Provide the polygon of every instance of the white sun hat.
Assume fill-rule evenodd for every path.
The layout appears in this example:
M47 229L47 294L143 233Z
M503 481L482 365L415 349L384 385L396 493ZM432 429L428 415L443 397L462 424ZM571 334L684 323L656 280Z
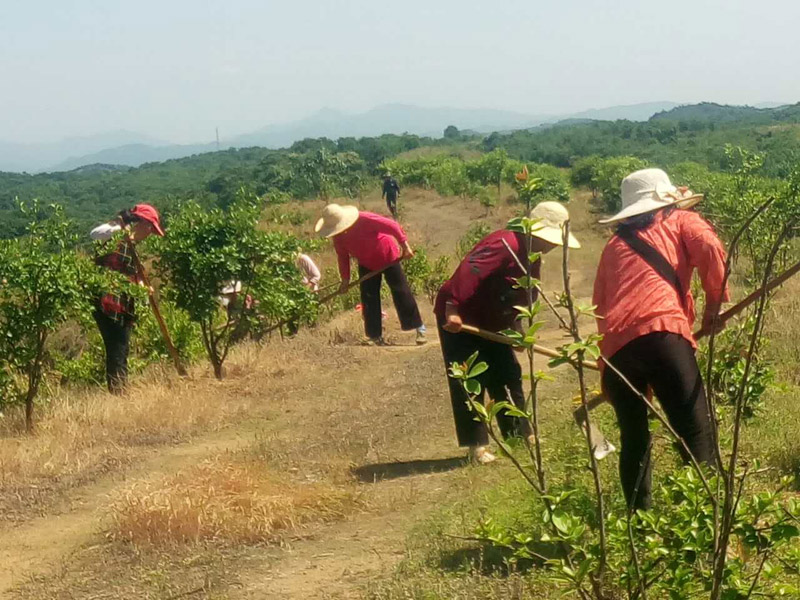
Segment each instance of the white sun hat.
M360 212L356 206L348 205L342 206L332 203L325 206L322 212L322 216L317 222L314 229L321 237L329 238L341 233L353 225L357 220Z
M612 217L598 221L602 224L618 222L634 216L656 211L671 206L678 208L690 208L702 200L703 194L694 194L689 189L675 187L671 182L667 174L662 169L650 168L633 172L623 179L621 187L622 210Z
M563 229L565 222L569 220L569 214L567 209L563 205L558 202L552 201L546 201L540 203L531 210L529 218L539 220L533 227L531 234L550 243L561 246L563 245ZM577 249L581 247L579 242L570 232L567 247Z

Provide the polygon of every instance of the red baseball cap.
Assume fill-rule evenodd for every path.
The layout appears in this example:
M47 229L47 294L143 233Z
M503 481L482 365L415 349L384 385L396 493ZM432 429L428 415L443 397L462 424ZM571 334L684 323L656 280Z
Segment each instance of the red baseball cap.
M163 228L161 227L159 214L156 208L149 204L143 203L141 204L137 204L130 212L130 214L134 215L151 223L155 230L156 234L162 237L165 235Z

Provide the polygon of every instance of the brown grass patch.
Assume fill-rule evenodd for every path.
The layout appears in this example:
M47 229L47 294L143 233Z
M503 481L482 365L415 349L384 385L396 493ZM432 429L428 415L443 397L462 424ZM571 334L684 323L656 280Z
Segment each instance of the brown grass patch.
M353 498L350 494L327 485L288 482L258 463L234 461L216 458L154 483L137 483L113 501L110 512L112 524L109 533L111 539L145 547L210 542L226 545L269 543L275 542L284 533L297 530L302 525L341 518Z
M57 500L58 492L89 481L106 472L129 464L140 448L184 441L197 433L213 430L252 412L252 407L259 399L250 376L241 376L241 372L254 373L255 351L242 348L232 357L230 368L238 377L227 386L211 379L204 363L193 369L194 380L183 381L156 366L135 381L125 396L113 396L100 389L79 390L72 388L56 389L47 404L37 406L35 435L24 434L22 411L10 410L0 422L0 512L4 520L18 520L37 507Z

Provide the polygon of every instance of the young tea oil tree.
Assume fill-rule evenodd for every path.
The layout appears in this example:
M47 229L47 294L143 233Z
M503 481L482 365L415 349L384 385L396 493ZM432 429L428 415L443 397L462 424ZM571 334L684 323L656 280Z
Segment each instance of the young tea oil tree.
M255 326L263 319L276 321L297 315L302 319L313 318L316 310L312 294L302 286L294 265L294 256L299 242L291 236L259 230L258 223L261 212L261 201L253 195L242 193L226 212L217 208L206 212L194 201L187 202L169 221L169 236L158 240L156 268L163 278L171 283L166 289L167 298L188 314L190 319L199 325L204 346L217 378L223 379L223 366L233 341L233 334L239 330L245 319ZM249 296L252 302L250 307L223 312L218 301L221 291L232 282L240 282L239 301L243 306Z
M57 204L45 208L36 200L29 205L20 204L20 210L29 222L24 235L14 239L0 241L0 406L24 401L27 429L32 432L34 405L44 377L48 336L71 316L77 313L89 311L93 291L99 290L103 276L91 261L74 250L77 241L70 233L71 225L64 217L63 210Z
M477 159L466 164L466 174L470 181L478 183L482 185L492 185L496 186L499 196L505 170L509 160L507 152L501 148L493 150Z

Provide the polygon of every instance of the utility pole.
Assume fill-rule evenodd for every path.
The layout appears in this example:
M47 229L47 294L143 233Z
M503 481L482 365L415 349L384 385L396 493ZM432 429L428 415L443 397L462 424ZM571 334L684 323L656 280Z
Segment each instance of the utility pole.
M218 152L220 149L219 133L219 129L220 128L216 127L216 148Z

